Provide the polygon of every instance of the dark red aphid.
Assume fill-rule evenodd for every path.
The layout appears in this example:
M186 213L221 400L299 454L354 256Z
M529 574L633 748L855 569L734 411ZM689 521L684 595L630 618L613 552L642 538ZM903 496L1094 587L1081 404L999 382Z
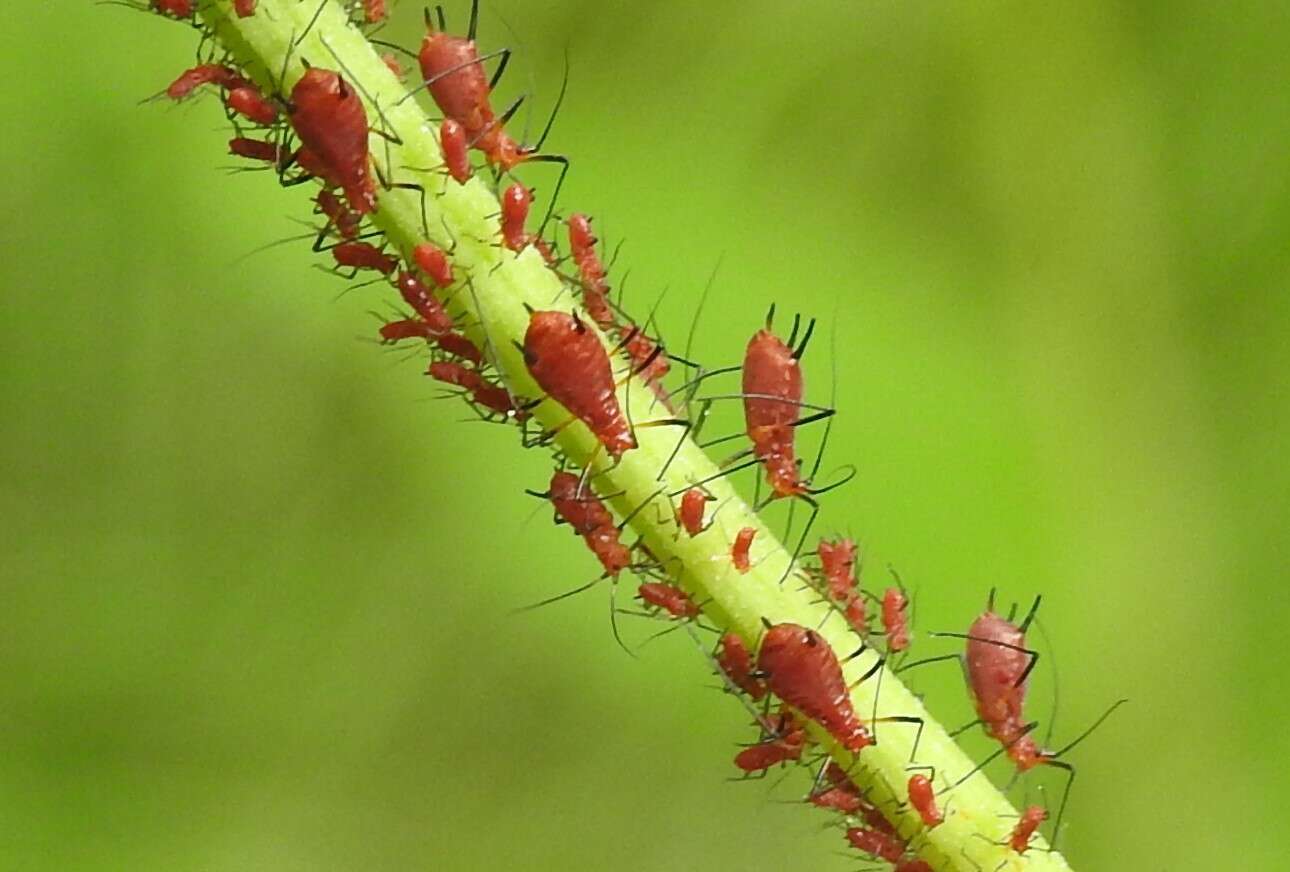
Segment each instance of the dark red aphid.
M829 644L813 630L791 623L781 623L770 627L767 631L758 654L759 670L766 675L769 688L778 697L818 722L848 750L858 751L874 743L872 734L855 713L838 659Z
M619 334L623 337L622 346L633 363L633 371L653 387L657 387L656 383L666 376L670 368L670 364L659 343L652 339L639 328L634 326L629 328L619 328Z
M429 327L434 334L448 333L453 327L453 322L443 306L420 279L410 272L401 270L396 279L396 285L403 299Z
M152 0L151 6L160 13L183 19L189 19L193 17L195 3L191 0Z
M853 847L893 864L901 861L907 849L907 844L895 834L877 830L856 827L846 830L846 838Z
M234 137L229 140L228 145L230 154L249 159L261 161L280 167L285 166L290 158L290 153L282 146L273 142L243 137Z
M755 701L761 700L768 693L765 683L753 675L752 657L742 638L734 633L727 633L721 638L720 647L715 656L720 667L732 683L746 693Z
M298 152L297 160L308 171L320 176L327 184L341 188L351 208L361 215L376 209L376 187L371 173L366 112L357 92L336 73L317 67L310 67L292 89L289 112L291 122L307 154L304 159Z
M1030 841L1039 827L1048 818L1048 813L1042 806L1028 806L1023 812L1009 838L1009 845L1011 849L1019 854L1023 854L1028 850Z
M731 553L732 562L736 570L741 573L749 572L750 566L749 550L757 531L754 527L744 527L739 530L732 546Z
M588 313L603 329L614 323L614 315L608 301L609 288L605 277L606 271L594 249L598 241L591 229L589 217L576 212L567 219L571 255L579 270L583 294L583 304Z
M364 15L366 23L373 24L383 21L387 15L386 0L363 0Z
M233 0L233 6L237 15L244 18L254 15L256 8L256 0Z
M446 289L454 283L454 278L452 264L447 254L434 243L426 241L415 246L413 250L413 259L421 271L440 289Z
M453 356L477 365L482 364L482 352L468 337L456 332L450 332L442 334L436 334L433 341L440 349Z
M225 104L230 110L247 118L257 124L268 126L276 122L278 115L277 106L270 100L263 96L255 85L245 84L229 90L225 98Z
M423 321L414 318L391 321L383 324L379 331L383 341L392 343L408 339L418 339L429 341L435 338L435 332Z
M336 263L340 266L361 269L372 269L388 275L398 267L398 258L386 254L370 243L355 241L347 241L335 245L331 250Z
M536 311L531 314L523 348L527 366L539 386L558 403L586 425L615 459L637 444L616 396L609 357L598 336L574 316L559 311Z
M501 233L505 246L514 251L521 251L531 240L524 227L532 201L531 194L525 186L517 182L510 185L504 190L501 200Z
M886 634L887 651L893 653L907 650L910 645L910 634L906 611L908 600L902 589L894 586L885 589L882 600L881 617Z
M684 619L697 617L700 612L699 608L685 591L676 586L660 582L645 582L639 585L638 594L645 603L665 611L674 617Z
M177 102L188 97L199 87L206 84L214 84L225 89L232 89L250 84L234 69L222 64L207 63L199 65L184 71L166 88L166 96Z
M932 783L928 777L920 773L911 776L908 782L908 790L909 802L918 813L924 824L929 829L937 826L944 821L944 816L937 805L935 798L935 793Z
M768 329L762 329L755 334L747 346L742 368L742 380L746 429L753 446L753 454L763 465L774 496L783 497L803 495L809 491L800 475L795 454L795 426L798 422L803 394L802 374L795 352Z
M576 474L558 470L552 477L548 491L549 497L559 518L573 527L600 561L607 575L616 576L631 563L629 550L619 542L619 532L612 522L612 517L601 501Z
M349 208L347 204L330 189L322 188L316 193L315 200L319 213L327 217L329 226L335 229L340 236L346 239L355 239L359 233L362 217Z
M744 749L736 755L734 761L736 766L745 772L763 771L779 764L800 759L807 740L805 730L796 720L791 712L781 707L779 714L768 719L767 725L770 736L767 740Z
M846 773L836 762L829 761L824 773L830 785L818 787L808 796L808 800L817 807L838 811L846 815L855 815L872 808Z
M696 536L704 530L704 513L708 495L698 487L692 487L682 495L681 505L677 512L677 521L691 537Z
M456 362L448 361L437 361L430 364L426 374L439 381L457 386L465 389L473 402L498 414L509 416L517 414L509 394L503 387L487 380L475 370Z
M460 184L464 184L473 175L468 153L465 129L457 122L450 118L445 118L440 127L440 144L445 166L453 179Z

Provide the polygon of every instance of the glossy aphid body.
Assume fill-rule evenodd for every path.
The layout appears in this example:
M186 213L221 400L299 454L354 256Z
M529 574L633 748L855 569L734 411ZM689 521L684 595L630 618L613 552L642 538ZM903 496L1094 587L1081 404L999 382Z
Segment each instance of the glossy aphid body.
M526 365L540 388L576 418L585 424L615 460L628 450L636 447L636 441L616 394L609 357L598 336L574 316L559 311L533 311L523 345Z
M701 488L694 487L689 489L683 494L680 507L677 511L677 522L691 538L704 531L704 514L707 502L709 498Z
M944 815L936 803L934 787L929 777L920 773L910 776L907 787L910 805L916 810L924 824L929 829L937 826L944 821Z
M1022 772L1046 762L1047 755L1029 733L1029 728L1024 720L1024 706L1028 677L1033 659L1026 649L1024 629L988 609L972 623L967 635L966 654L967 676L977 713L987 733L1003 745L1007 754Z
M267 126L273 125L278 119L278 109L275 103L260 92L254 85L248 83L230 89L225 96L225 103L229 110L248 119L258 125Z
M338 73L317 67L310 67L292 89L288 113L291 123L303 145L295 158L306 170L320 177L327 185L341 188L351 209L362 216L376 209L376 186L371 172L366 111L358 94Z
M674 585L661 582L644 582L639 585L638 594L642 601L649 605L666 612L674 618L683 619L697 618L700 613L699 607L685 591Z
M476 370L454 361L435 361L428 366L427 374L438 381L456 386L465 390L471 402L497 414L508 417L519 415L509 394L503 387L488 380Z
M230 90L250 84L237 71L227 65L211 63L204 63L186 70L177 77L166 89L166 96L175 101L181 101L188 98L198 88L207 84L213 84L225 90Z
M159 13L180 19L190 19L194 16L195 6L194 0L151 0L151 7Z
M440 144L445 166L450 176L459 184L463 184L471 178L472 170L468 154L468 147L464 128L452 118L445 118L440 127Z
M760 701L768 692L764 682L754 675L752 656L742 638L734 633L727 633L720 639L720 645L715 657L720 667L732 684L744 692L754 701Z
M452 286L455 280L451 261L446 252L433 243L426 241L415 246L413 250L413 260L421 271L440 289L446 289Z
M839 661L829 644L813 630L791 623L780 623L770 627L763 638L758 655L759 670L766 675L767 685L774 694L822 725L839 743L849 750L857 752L873 743L873 736L855 713Z
M734 759L735 765L746 773L764 771L778 764L799 760L807 742L807 737L804 728L787 708L781 707L777 715L766 718L766 730L769 735L764 741L746 748L739 752Z
M748 572L751 566L750 561L750 549L757 530L753 527L743 527L737 533L731 549L731 557L735 570L742 574Z
M753 454L763 465L773 495L777 497L801 496L808 492L807 484L801 479L795 452L795 428L799 420L803 394L803 380L800 366L793 350L768 329L762 329L755 334L747 346L742 367L742 383L746 430L753 447Z
M558 470L552 477L548 491L549 498L559 518L573 527L575 532L582 536L589 549L595 554L607 575L616 576L631 564L630 551L619 540L619 531L614 525L610 514L601 501L576 474Z

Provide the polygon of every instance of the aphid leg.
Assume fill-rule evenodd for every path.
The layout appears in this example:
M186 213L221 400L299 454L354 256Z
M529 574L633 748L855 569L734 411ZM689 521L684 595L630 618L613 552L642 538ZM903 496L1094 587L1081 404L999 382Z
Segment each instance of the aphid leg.
M984 643L1026 654L1030 659L1014 686L1020 687L1024 683L1036 664L1040 655L1038 651L992 639L960 633L929 631L928 636L957 638Z

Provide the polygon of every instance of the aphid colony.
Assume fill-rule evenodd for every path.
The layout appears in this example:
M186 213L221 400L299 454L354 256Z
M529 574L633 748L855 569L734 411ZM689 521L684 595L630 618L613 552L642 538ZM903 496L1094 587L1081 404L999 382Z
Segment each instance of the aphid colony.
M388 344L414 343L428 351L427 375L459 393L483 418L527 427L537 404L553 403L587 428L611 464L637 449L640 426L694 427L693 394L666 388L671 362L662 342L631 321L611 299L607 269L588 215L573 212L562 219L564 242L526 228L533 197L512 172L531 161L560 164L557 194L569 162L517 141L506 128L519 102L499 113L492 104L493 89L509 55L503 51L491 81L474 39L478 9L473 4L467 36L449 34L442 9L426 14L426 34L415 57L425 89L442 115L438 128L445 177L460 185L480 177L500 188L497 246L519 253L532 245L582 305L531 311L521 350L540 397L517 397L497 378L492 358L462 331L451 306L464 284L453 264L452 250L425 238L403 256L382 246L367 220L390 187L415 187L383 179L370 151L371 126L366 102L343 70L308 64L289 92L266 94L227 61L210 58L181 73L164 92L176 102L216 88L236 132L228 143L229 153L272 169L286 186L315 180L314 213L320 223L315 244L348 277L371 272L394 288L406 309L379 326L379 340ZM955 814L952 791L976 770L952 783L911 759L907 784L889 785L885 807L860 787L866 749L878 743L878 720L923 727L920 717L865 718L854 709L840 658L815 628L768 620L757 638L721 633L711 657L729 690L745 701L759 728L758 740L733 757L736 769L753 775L787 763L811 764L817 772L805 802L843 816L847 843L902 872L929 872L931 867L917 856L921 838ZM785 342L768 319L750 338L740 365L741 391L729 397L742 404L747 451L772 500L801 500L818 510L810 474L804 475L795 437L801 428L834 412L805 403L801 361L814 322L798 341L798 321ZM1059 755L1041 748L1023 711L1028 679L1037 655L1025 646L1034 608L1019 624L993 611L993 594L987 610L961 635L966 644L962 660L978 721L1020 773L1044 764L1075 771ZM557 467L541 496L584 543L601 568L600 578L615 584L625 570L641 576L636 593L647 615L700 628L703 609L640 543L628 544L588 470L575 470L557 453ZM857 543L847 538L822 539L807 554L804 531L790 573L812 588L881 659L859 681L880 680L882 669L910 650L909 598L898 577L880 593L861 589ZM720 506L699 482L666 496L676 537L727 537L716 521ZM674 418L635 425L618 388L630 375L640 379ZM745 575L757 565L758 527L744 526L723 545L732 572ZM999 843L1021 856L1048 815L1042 806L1030 806ZM856 760L851 771L830 760L806 728L811 721ZM384 1L346 3L355 25L379 24L386 16ZM150 9L197 25L193 0L150 0ZM236 0L232 9L240 18L257 14L256 0ZM387 54L384 61L401 77L399 60ZM551 444L550 431L531 444Z

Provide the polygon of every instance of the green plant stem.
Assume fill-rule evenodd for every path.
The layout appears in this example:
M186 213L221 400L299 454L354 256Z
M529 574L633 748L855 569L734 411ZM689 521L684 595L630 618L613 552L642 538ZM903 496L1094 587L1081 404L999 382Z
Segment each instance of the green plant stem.
M453 262L464 282L453 301L466 311L465 332L483 348L514 396L541 398L519 351L529 320L527 308L568 310L575 304L571 293L531 246L517 256L499 244L498 196L478 177L460 186L443 174L434 124L396 78L337 3L295 0L260 0L255 16L243 19L231 15L229 0L206 0L198 12L219 41L267 92L286 97L307 63L338 70L364 94L372 127L393 135L395 141L373 134L371 153L383 179L423 186L425 194L398 188L380 191L379 208L371 220L405 256L425 237L453 251ZM701 449L675 425L647 426L667 418L647 386L632 377L619 390L634 423L639 446L612 465L590 432L549 399L535 407L533 424L556 432L555 444L573 463L592 469L596 490L607 495L651 554L702 605L709 619L755 645L766 619L815 627L841 655L861 649L862 640L790 570L791 556ZM1067 870L1066 861L1037 838L1028 854L1019 857L1002 846L1018 813L980 772L938 799L948 810L946 822L929 831L903 802L916 730L907 723L875 723L879 744L862 751L854 778L883 809L910 845L937 870ZM957 781L975 766L894 674L883 672L879 699L877 675L855 686L852 700L861 715L921 717L925 723L916 763L935 767L937 787ZM694 537L678 535L670 496L701 480L715 498L712 527ZM739 575L729 559L731 542L742 527L755 527L751 571ZM870 649L845 663L845 675L853 682L874 666L878 653ZM854 760L814 724L812 735L849 769Z

